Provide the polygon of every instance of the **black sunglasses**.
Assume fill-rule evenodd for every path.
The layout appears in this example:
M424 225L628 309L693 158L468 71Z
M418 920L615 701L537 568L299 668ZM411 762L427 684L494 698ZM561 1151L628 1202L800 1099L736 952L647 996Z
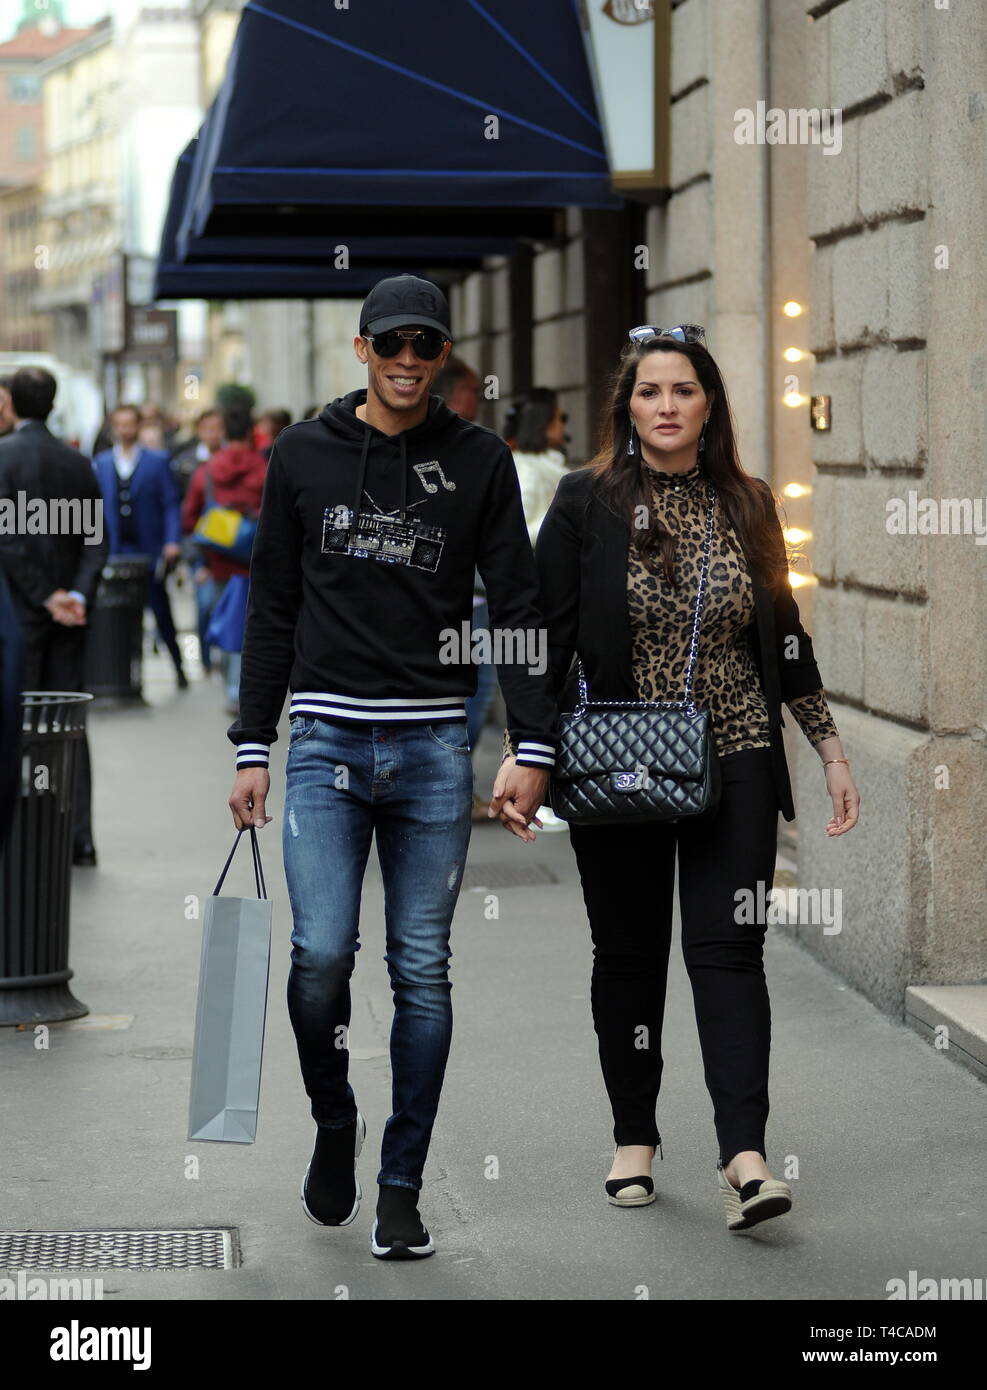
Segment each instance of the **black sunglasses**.
M438 331L430 329L416 330L393 329L377 334L366 333L361 336L371 343L376 354L383 358L394 358L409 342L415 353L420 359L429 361L434 360L440 355L446 340Z
M630 329L628 336L632 342L641 343L656 337L670 337L682 342L697 343L706 347L705 327L695 324L683 324L667 329L651 325L642 325Z

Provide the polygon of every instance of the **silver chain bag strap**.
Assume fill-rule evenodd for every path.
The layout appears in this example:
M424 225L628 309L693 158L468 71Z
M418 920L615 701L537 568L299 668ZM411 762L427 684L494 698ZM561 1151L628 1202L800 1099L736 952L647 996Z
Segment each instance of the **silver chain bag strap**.
M550 785L550 803L559 819L576 824L618 824L649 821L674 821L701 814L717 805L720 792L719 762L713 742L709 709L696 705L692 690L711 551L716 491L706 482L707 514L699 582L682 700L648 702L593 700L589 695L582 660L578 658L579 693L577 706L559 720L559 745Z

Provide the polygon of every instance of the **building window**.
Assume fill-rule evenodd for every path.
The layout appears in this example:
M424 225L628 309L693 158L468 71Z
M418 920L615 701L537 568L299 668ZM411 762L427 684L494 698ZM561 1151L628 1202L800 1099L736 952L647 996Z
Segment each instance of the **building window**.
M15 73L8 76L8 94L11 101L24 104L33 103L39 101L41 96L40 79L35 73Z
M27 162L35 160L37 156L37 145L36 132L33 127L22 127L16 131L15 142L15 156L17 160Z

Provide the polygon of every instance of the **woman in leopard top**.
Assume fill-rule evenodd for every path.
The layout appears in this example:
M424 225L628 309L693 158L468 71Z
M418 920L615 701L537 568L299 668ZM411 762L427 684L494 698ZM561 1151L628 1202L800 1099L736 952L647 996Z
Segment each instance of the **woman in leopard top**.
M795 816L781 730L783 700L819 756L833 812L825 833L843 835L858 821L859 799L788 579L786 544L770 487L741 469L724 381L698 330L634 330L615 379L601 450L591 463L562 477L536 546L550 657L561 713L576 705L574 654L580 654L593 698L659 700L682 697L700 567L708 481L715 489L714 531L694 682L694 697L709 708L722 790L713 812L678 822L569 826L594 945L591 998L602 1069L614 1117L615 1157L605 1191L616 1205L644 1205L655 1200L651 1164L661 1142L655 1115L662 1070L661 1036L672 921L675 865L678 861L683 954L691 983L719 1150L717 1178L731 1229L742 1229L791 1208L790 1187L772 1178L766 1164L770 1007L763 966L764 921L752 925L736 907L744 889L764 903L773 887L779 810L788 821ZM535 837L512 803L504 800L501 775L491 804L507 828L526 840ZM505 768L515 752L505 734Z

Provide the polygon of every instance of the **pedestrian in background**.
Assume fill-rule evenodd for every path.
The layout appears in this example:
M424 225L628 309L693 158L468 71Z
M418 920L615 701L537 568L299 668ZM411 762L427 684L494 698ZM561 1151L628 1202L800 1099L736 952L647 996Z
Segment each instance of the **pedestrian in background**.
M45 425L55 402L56 381L43 367L28 367L15 372L10 385L10 406L14 423L12 432L0 440L0 498L16 500L20 491L28 498L80 503L83 511L91 508L94 524L91 534L79 530L49 534L20 533L0 535L0 557L23 636L23 690L83 692L87 624L109 548L100 506L102 495L89 460L53 436ZM73 863L93 867L96 863L91 820L91 767L88 737L82 734L73 821Z
M254 447L264 455L265 459L269 460L275 442L280 433L291 424L291 417L290 412L284 409L273 409L264 412L258 419L254 434Z
M534 545L542 522L554 497L560 479L567 469L565 452L567 415L562 410L556 392L549 388L532 388L516 400L505 424L505 436L515 462L530 542ZM551 807L544 804L537 812L541 830L558 833L567 830L567 824L555 815ZM483 803L483 818L487 819L488 806Z
M8 837L21 794L21 759L22 705L21 692L26 688L24 680L24 642L16 605L0 557L0 856Z
M614 1119L615 1156L605 1187L609 1202L628 1207L655 1200L651 1164L661 1142L655 1114L662 1073L661 1040L677 858L684 958L692 990L718 1145L717 1181L731 1230L743 1229L791 1209L789 1184L772 1178L765 1159L771 1012L763 966L764 924L738 911L739 894L763 901L773 886L779 809L787 821L795 815L780 726L783 699L818 754L833 812L825 833L842 836L858 821L859 799L790 585L785 540L769 486L741 468L725 386L698 325L679 325L667 331L647 325L631 331L607 412L602 447L592 463L564 475L539 532L536 555L560 713L578 702L573 657L581 657L591 700L682 700L700 581L709 496L713 499L714 534L696 656L693 698L710 711L722 790L712 812L671 821L569 825L593 942L591 1002L602 1068ZM499 776L491 806L510 830L528 840L534 835L512 809Z
M171 465L180 497L184 501L191 478L200 465L208 460L223 447L225 441L222 411L212 408L201 412L196 419L194 436L178 448L171 457Z
M152 402L146 402L139 407L140 419L139 440L146 448L156 451L164 451L170 456L176 445L177 429L174 423L168 419L160 406Z
M12 432L14 424L10 395L10 385L12 380L10 376L0 377L0 438Z
M240 406L223 411L223 427L226 444L197 469L191 480L182 506L181 523L183 532L190 536L207 506L207 491L211 492L214 505L239 511L246 517L256 518L260 511L268 460L251 445L253 427L250 412ZM208 646L206 635L211 615L232 575L249 575L249 565L202 546L200 566L195 571L199 632L205 666ZM224 652L221 663L226 685L226 712L236 715L239 711L240 652Z
M174 665L179 691L188 687L166 584L167 576L181 557L180 502L168 452L148 448L139 442L141 418L138 406L123 403L114 409L110 419L115 441L113 447L96 455L93 464L105 501L105 516L111 555L148 555L151 564L146 581L146 603L154 615L160 640L167 649Z
M556 391L546 388L533 388L517 399L505 425L505 437L511 449L517 473L530 540L534 546L542 522L553 499L560 479L566 470L566 455L565 451L567 414L561 409Z
M481 386L478 374L460 357L453 354L447 360L434 385L434 391L443 398L450 410L471 422L475 422L479 416Z

